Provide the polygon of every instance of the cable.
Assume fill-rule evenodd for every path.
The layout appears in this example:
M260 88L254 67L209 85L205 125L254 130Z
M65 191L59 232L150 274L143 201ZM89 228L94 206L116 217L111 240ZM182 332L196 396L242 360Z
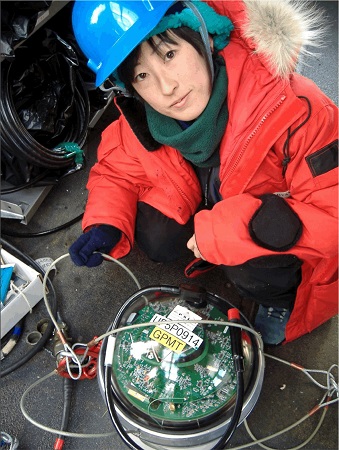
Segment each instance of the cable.
M315 429L305 442L295 447L287 450L298 450L311 441L322 425L328 406L334 403L338 402L338 385L331 371L339 365L333 364L328 371L306 369L294 363L290 363L273 356L264 354L264 355L302 371L313 382L319 387L327 391L321 401L306 415L293 424L282 430L269 436L247 444L243 444L239 447L233 447L232 450L240 450L249 447L254 443L259 444L287 432L296 427L320 409L324 408L323 413ZM104 372L105 398L112 421L124 442L133 450L141 450L143 449L130 439L127 432L123 427L120 422L114 405L116 400L115 394L110 385L112 373L111 361L106 354ZM20 404L21 409L25 417L33 424L42 429L67 436L80 437L87 437L109 436L115 433L98 435L64 432L47 427L37 422L30 417L25 410L24 405L25 398L32 389L49 377L53 375L56 371L53 372L35 383L27 389L22 397ZM180 323L190 323L209 324L235 327L250 332L256 337L258 345L258 351L263 353L263 344L260 335L252 328L241 323L213 320L205 320L186 320L170 321L171 324ZM224 445L232 434L236 427L240 416L241 410L239 406L242 402L243 382L242 377L237 377L238 388L239 394L236 400L235 410L226 434L222 438L213 449L221 449L220 445ZM141 327L159 325L167 322L162 321L160 322L150 322L125 326L111 330L88 343L87 346L89 348L103 339L109 336L108 341L116 339L111 335L119 332ZM131 271L123 264L108 255L102 254L104 258L115 262L126 270L140 289L140 284ZM55 264L70 255L66 254L60 257L51 264L45 274L43 282L44 288L48 279L48 274ZM57 330L61 331L54 317L47 298L44 293L44 298L46 307ZM309 373L319 373L326 376L327 380L326 385L320 383ZM73 360L79 364L79 372L80 374L82 361L80 361L74 351L68 347L65 348L71 352L66 356L70 356ZM250 430L245 419L245 426L248 428L250 436L255 439ZM334 394L337 394L337 398L332 400L331 399ZM108 344L104 341L102 350ZM262 447L272 450L271 448L264 446Z
M246 444L242 444L241 446L236 447L232 447L228 450L241 450L248 447L253 446L251 445L256 444L260 445L261 443L279 436L291 430L299 425L307 419L315 412L313 408L311 411L296 422L285 428L275 433L260 439L255 440L254 442L252 441ZM321 406L318 405L318 408L315 410L319 410ZM287 449L285 450L289 450L291 449Z
M68 158L66 152L64 151L50 149L45 147L33 138L23 125L16 112L11 93L11 71L14 63L3 64L2 77L2 95L0 103L0 107L2 130L1 138L3 145L3 149L7 150L10 154L14 154L18 157L30 162L39 167L43 167L53 169L62 168L66 168L74 163L74 157ZM83 124L82 128L75 133L73 129L71 134L75 142L82 146L85 141L88 122ZM86 117L89 113L83 113L79 108L84 106L84 102L80 95L79 89L75 89L75 94L79 97L75 103L77 114ZM75 73L80 86L84 85L78 73ZM88 91L82 89L83 93Z
M25 233L20 233L13 231L7 230L2 228L2 234L6 236L14 237L29 238L33 238L48 235L65 229L81 220L84 214L85 213L82 213L73 219L61 225L49 230L39 231L41 232Z
M62 432L67 431L67 429L69 422L71 402L71 399L73 387L73 380L67 378L63 378L63 412L61 424L60 429ZM64 442L63 434L59 434L56 439L54 445L54 450L62 450Z
M118 433L123 441L130 449L135 450L144 450L134 442L129 436L121 424L116 411L114 402L116 401L115 394L111 387L112 366L108 364L105 368L104 381L104 387L105 397L106 403L110 417Z
M49 272L53 269L58 262L70 255L67 253L56 259L48 268L44 276L43 285L44 299L47 310L56 329L57 333L68 355L74 362L78 362L79 374L80 379L81 373L82 361L79 360L73 349L71 349L62 335L62 331L50 308L49 302L45 293L46 291L45 287ZM129 437L120 423L118 419L114 406L114 401L113 397L115 394L109 389L105 389L107 405L109 409L112 420L121 437L128 446L134 450L142 450L141 447L137 446ZM243 397L241 393L243 392L243 380L238 380L240 396L238 394L234 414L229 429L231 434L235 428L238 422L242 408L242 403ZM22 411L27 420L40 428L44 429L51 432L56 432L56 430L47 427L35 421L29 416L24 407L24 401L29 391L35 387L38 383L34 383L24 394L21 400L20 405ZM125 265L108 255L103 254L104 258L115 262L126 270L135 282L140 290L140 284L134 275ZM260 341L260 336L252 328L239 324L229 323L229 325L247 329L256 335ZM92 437L92 435L83 435L76 433L61 432L60 435L80 437ZM153 326L157 324L156 321L148 324L140 324L121 328L124 330L148 325ZM198 323L211 323L226 326L228 322L214 321L207 321L203 320ZM110 383L111 369L106 368L106 383ZM111 330L110 334L118 332L119 329ZM77 379L79 378L73 378L70 369L68 371L72 379ZM98 343L104 336L95 339ZM178 321L178 323L185 322L193 322L191 321ZM239 411L239 406L241 403L240 414ZM82 360L87 355L85 353ZM173 323L176 321L170 321Z
M291 430L302 423L316 412L323 408L323 412L316 427L309 437L302 443L294 447L285 450L298 450L306 445L312 440L319 430L324 420L328 408L331 404L338 403L339 400L338 395L339 395L338 384L331 372L335 368L339 369L337 364L332 364L327 371L323 370L314 370L306 369L297 364L289 362L274 356L264 353L265 356L287 365L298 370L301 370L314 384L326 391L319 403L307 414L293 424L269 436L259 439L256 438L251 431L246 420L244 421L246 430L247 430L250 436L254 440L247 444L243 444L238 447L233 447L229 450L240 450L256 444L267 450L277 450L262 444L264 442L279 436ZM309 372L326 375L327 385L321 384L310 375ZM329 399L336 393L336 398L332 400Z
M20 402L20 408L22 413L27 420L34 425L39 428L46 431L56 434L61 434L65 436L80 438L90 438L107 437L112 436L116 433L112 432L95 434L95 433L84 434L86 433L74 433L56 429L46 426L38 422L29 416L26 410L25 406L25 402L26 398L30 391L52 376L57 374L55 370L51 372L35 382L30 386L26 390L22 396Z
M17 192L19 191L33 186L46 177L50 172L47 170L38 175L34 178L28 182L21 185L15 187L5 188L1 189L1 194L4 195ZM43 185L45 185L44 182Z
M239 423L243 407L244 399L244 376L243 378L244 368L243 348L241 330L242 329L234 327L230 327L231 348L234 367L236 374L236 398L232 416L228 426L223 435L212 449L213 450L218 450L226 445L233 435ZM238 308L232 308L228 310L227 315L230 322L238 324L241 324L240 319L240 314Z
M51 319L58 333L62 335L62 330L61 330L53 312L50 307L46 293L46 283L48 279L48 275L50 271L54 268L56 264L66 257L70 256L68 252L55 260L48 268L44 276L43 283L43 291L46 308ZM121 266L131 277L135 282L138 288L141 288L139 281L137 279L127 266L122 263L109 255L102 253L102 256L106 259L110 260Z
M104 389L106 404L112 421L120 436L127 446L133 450L143 450L129 437L128 433L120 423L114 404L119 404L119 400L116 395L114 390L111 385L112 369L112 355L114 350L115 340L113 334L130 329L161 324L163 325L168 322L172 324L190 323L209 324L234 327L237 329L244 329L253 333L258 339L258 346L262 350L263 345L260 335L250 327L244 326L241 322L208 320L170 320L159 322L151 322L140 324L130 325L114 329L101 336L95 340L93 342L108 336L108 340L105 340L101 351L107 354L104 361ZM243 366L236 366L237 386L237 392L235 404L232 416L227 429L222 437L211 450L220 450L229 441L237 427L242 412L244 396L244 391ZM241 338L241 334L235 333L234 339Z
M13 437L7 433L6 433L2 431L0 433L1 442L0 440L0 448L6 447L6 449L11 450L17 450L19 447L19 442L16 437Z
M302 96L298 96L298 98L303 99L307 102L308 110L307 116L305 120L300 124L292 131L291 128L288 128L287 133L287 138L284 143L283 148L283 155L284 157L282 163L282 168L283 166L282 173L283 177L285 177L287 167L291 159L290 154L290 150L289 148L291 139L298 130L307 123L311 116L312 108L310 100L306 97Z
M51 336L53 332L54 328L53 323L49 322L44 333L38 343L19 360L14 363L5 369L1 367L1 377L5 377L7 375L20 367L30 360L34 355L40 351ZM44 276L45 273L39 264L38 264L30 257L22 252L14 246L2 238L0 239L1 245L10 252L15 254L24 262L31 266L37 271ZM55 290L53 285L49 278L46 281L46 285L48 281L48 289L51 296L51 303L50 310L53 315L55 315L57 310L57 303Z
M291 367L301 371L315 384L319 387L328 391L332 388L338 391L338 386L331 372L334 368L338 368L338 365L335 364L331 365L328 371L322 370L307 369L303 367L298 364L289 362L282 359L269 354L265 354L266 357L276 360ZM323 385L316 380L309 373L316 373L323 374L327 376L327 385Z
M43 279L43 296L45 304L47 311L54 325L56 331L55 331L64 347L64 351L63 356L67 358L66 363L69 375L73 380L77 380L81 378L82 372L82 363L85 359L87 355L86 351L80 358L74 350L76 344L71 348L68 343L64 336L62 329L60 327L58 322L55 317L55 313L51 309L46 293L47 292L46 287L47 280L49 280L48 276L50 271L55 267L58 262L69 256L70 256L68 252L55 260L47 269ZM129 268L119 261L109 255L102 253L102 255L104 258L112 261L123 268L131 277L135 282L139 290L141 287L139 282ZM69 357L78 367L78 374L75 378L70 368ZM89 350L89 346L87 344L87 351Z
M298 450L308 444L318 432L324 420L327 410L328 409L324 408L320 419L316 427L309 437L302 443L301 444L297 446L292 448L286 449L284 450ZM245 419L244 423L246 430L250 436L253 440L252 444L256 443L261 447L268 450L277 450L260 443L258 440L253 434L249 428L247 420Z
M173 324L177 324L192 323L214 325L231 326L242 329L251 333L257 338L259 350L261 353L263 350L263 345L261 335L251 328L242 324L238 324L231 322L227 321L207 320L204 319L200 320L168 320L149 322L142 323L130 325L125 326L111 330L105 333L94 339L88 345L92 343L97 343L101 340L112 335L120 332L142 327L158 325L163 325L167 323Z
M242 372L237 371L236 374L237 381L236 398L235 404L232 416L227 428L224 434L214 447L210 450L219 450L223 448L229 441L233 435L238 425L242 411L244 398L244 381Z
M12 73L15 61L4 61L1 68L2 77L0 107L0 122L2 130L1 136L3 168L5 174L7 165L10 169L11 182L17 184L24 182L29 181L30 174L34 172L34 167L56 170L70 171L77 170L83 166L77 162L77 158L65 148L48 148L36 140L25 127L21 121L17 112L13 95L13 81L14 77ZM90 117L90 103L88 93L79 71L73 66L72 76L74 80L72 84L73 95L72 104L73 111L63 125L62 130L58 136L54 136L47 142L56 142L55 147L61 142L74 142L81 148L86 142ZM35 61L35 66L39 65Z

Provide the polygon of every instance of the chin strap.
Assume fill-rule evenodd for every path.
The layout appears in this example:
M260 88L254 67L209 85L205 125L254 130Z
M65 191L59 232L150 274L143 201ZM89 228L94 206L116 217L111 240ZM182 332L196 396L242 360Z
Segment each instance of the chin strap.
M199 31L206 49L206 53L208 57L208 60L210 71L212 83L213 85L214 79L214 66L213 64L212 55L207 28L204 20L201 14L194 4L190 1L183 1L183 4L192 11L199 21L200 22L200 26Z

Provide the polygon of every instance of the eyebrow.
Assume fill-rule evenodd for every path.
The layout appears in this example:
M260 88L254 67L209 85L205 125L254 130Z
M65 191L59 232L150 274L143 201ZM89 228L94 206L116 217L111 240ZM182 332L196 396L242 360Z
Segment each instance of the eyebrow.
M166 53L162 53L160 49L161 46L167 46L169 49L171 45L178 45L178 43L174 42L172 43L164 41L166 40L159 39L159 42L157 43L154 42L153 38L151 38L150 37L149 41L146 41L152 51L152 55L156 53L159 57L164 57ZM140 58L138 58L138 59L134 66L134 71L137 67L137 66L141 65L140 60ZM151 39L152 39L152 43L150 43Z
M161 51L161 49L162 46L167 46L165 47L170 48L171 45L179 45L172 43L164 41L166 40L161 39L160 38L158 43L153 42L155 41L153 40L152 39L152 44L149 43L150 46L152 50L152 54L156 53L159 56L163 57L166 54Z

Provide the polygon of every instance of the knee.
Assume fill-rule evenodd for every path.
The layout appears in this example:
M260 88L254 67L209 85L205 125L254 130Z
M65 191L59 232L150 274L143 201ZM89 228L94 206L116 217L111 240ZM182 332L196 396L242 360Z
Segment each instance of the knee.
M193 232L193 220L185 225L180 225L174 220L169 218L153 207L144 203L139 203L136 222L136 228L135 235L136 241L141 250L146 253L151 260L158 262L169 262L177 260L184 255L187 250L186 244Z

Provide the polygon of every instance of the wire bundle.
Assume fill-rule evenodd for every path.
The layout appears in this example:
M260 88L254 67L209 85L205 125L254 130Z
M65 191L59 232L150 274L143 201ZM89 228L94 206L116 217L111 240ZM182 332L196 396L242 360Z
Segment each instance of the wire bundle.
M36 140L23 124L17 112L13 95L13 87L15 77L13 75L15 62L3 61L1 72L2 79L1 84L0 117L0 123L2 130L1 137L2 157L5 168L7 167L11 177L8 181L13 184L29 182L29 174L34 172L34 167L52 170L66 170L74 166L74 156L69 157L68 151L61 147L49 148ZM76 67L71 67L74 74L74 87L73 112L66 121L58 142L74 142L82 147L86 140L90 114L90 106L87 92L80 74Z

